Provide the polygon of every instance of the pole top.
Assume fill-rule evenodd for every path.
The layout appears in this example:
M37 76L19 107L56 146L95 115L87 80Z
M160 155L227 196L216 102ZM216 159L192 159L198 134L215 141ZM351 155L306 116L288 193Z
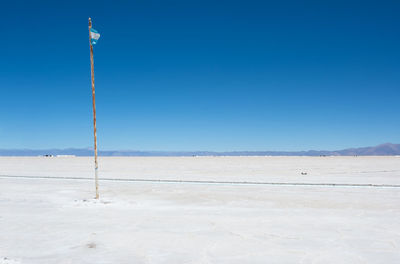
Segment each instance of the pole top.
M88 20L89 22L89 26L91 26L91 20L90 16Z

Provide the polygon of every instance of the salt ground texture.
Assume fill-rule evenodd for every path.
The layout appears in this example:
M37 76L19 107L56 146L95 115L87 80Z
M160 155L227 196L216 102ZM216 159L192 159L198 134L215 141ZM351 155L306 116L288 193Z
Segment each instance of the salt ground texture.
M163 179L196 180L275 182L300 182L319 183L323 182L340 183L377 184L400 184L400 156L390 157L378 156L380 157L99 157L99 172L103 178L137 179ZM31 157L0 157L0 175L50 176L55 177L93 177L94 162L92 157L57 158ZM301 175L302 171L308 175Z
M93 158L19 158L1 157L0 162L0 199L0 263L176 263L400 263L400 187L281 186L277 185L215 184L114 181L100 181L101 201L94 200L94 184L92 180L78 179L55 179L8 177L13 176L93 177ZM199 157L165 158L150 157L146 158L100 158L100 178L131 179L135 178L154 179L208 180L281 182L350 183L399 184L400 170L400 157Z

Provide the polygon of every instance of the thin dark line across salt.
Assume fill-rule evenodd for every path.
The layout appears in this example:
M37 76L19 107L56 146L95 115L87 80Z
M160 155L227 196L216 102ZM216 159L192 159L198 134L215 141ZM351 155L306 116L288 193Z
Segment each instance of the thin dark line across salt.
M146 179L134 178L130 179L114 178L100 178L99 181L106 181L129 182L138 182L161 183L169 183L192 184L215 184L238 185L261 185L284 186L309 186L332 187L363 187L386 188L400 188L400 185L396 184L373 184L351 183L318 183L296 182L268 182L246 181L232 181L196 180L189 180L167 179ZM0 178L14 178L37 179L44 179L67 180L93 180L92 178L82 177L58 176L39 176L17 175L0 175Z

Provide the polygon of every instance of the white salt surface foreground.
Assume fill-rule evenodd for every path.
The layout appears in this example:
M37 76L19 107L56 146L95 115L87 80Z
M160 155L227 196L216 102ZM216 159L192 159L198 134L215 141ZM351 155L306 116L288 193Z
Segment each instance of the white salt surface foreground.
M0 157L0 264L11 263L235 263L400 263L400 169L400 157L260 157L100 158L100 177L109 179L100 181L101 201L94 201L94 184L92 180L93 172L93 158L56 158ZM142 179L194 181L245 181L271 183L317 183L322 185L217 184L122 181L126 179ZM327 183L348 184L341 186L323 185Z

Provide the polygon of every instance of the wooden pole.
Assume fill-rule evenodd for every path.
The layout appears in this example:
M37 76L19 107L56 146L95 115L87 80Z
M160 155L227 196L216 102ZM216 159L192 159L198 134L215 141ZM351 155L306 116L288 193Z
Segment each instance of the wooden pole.
M95 199L99 199L98 177L98 173L97 148L97 136L96 121L96 117L95 96L95 90L94 69L93 48L93 46L91 42L91 26L92 28L91 18L89 18L89 37L90 51L91 71L92 94L93 112L94 135L94 149L95 169L95 186L96 194Z

